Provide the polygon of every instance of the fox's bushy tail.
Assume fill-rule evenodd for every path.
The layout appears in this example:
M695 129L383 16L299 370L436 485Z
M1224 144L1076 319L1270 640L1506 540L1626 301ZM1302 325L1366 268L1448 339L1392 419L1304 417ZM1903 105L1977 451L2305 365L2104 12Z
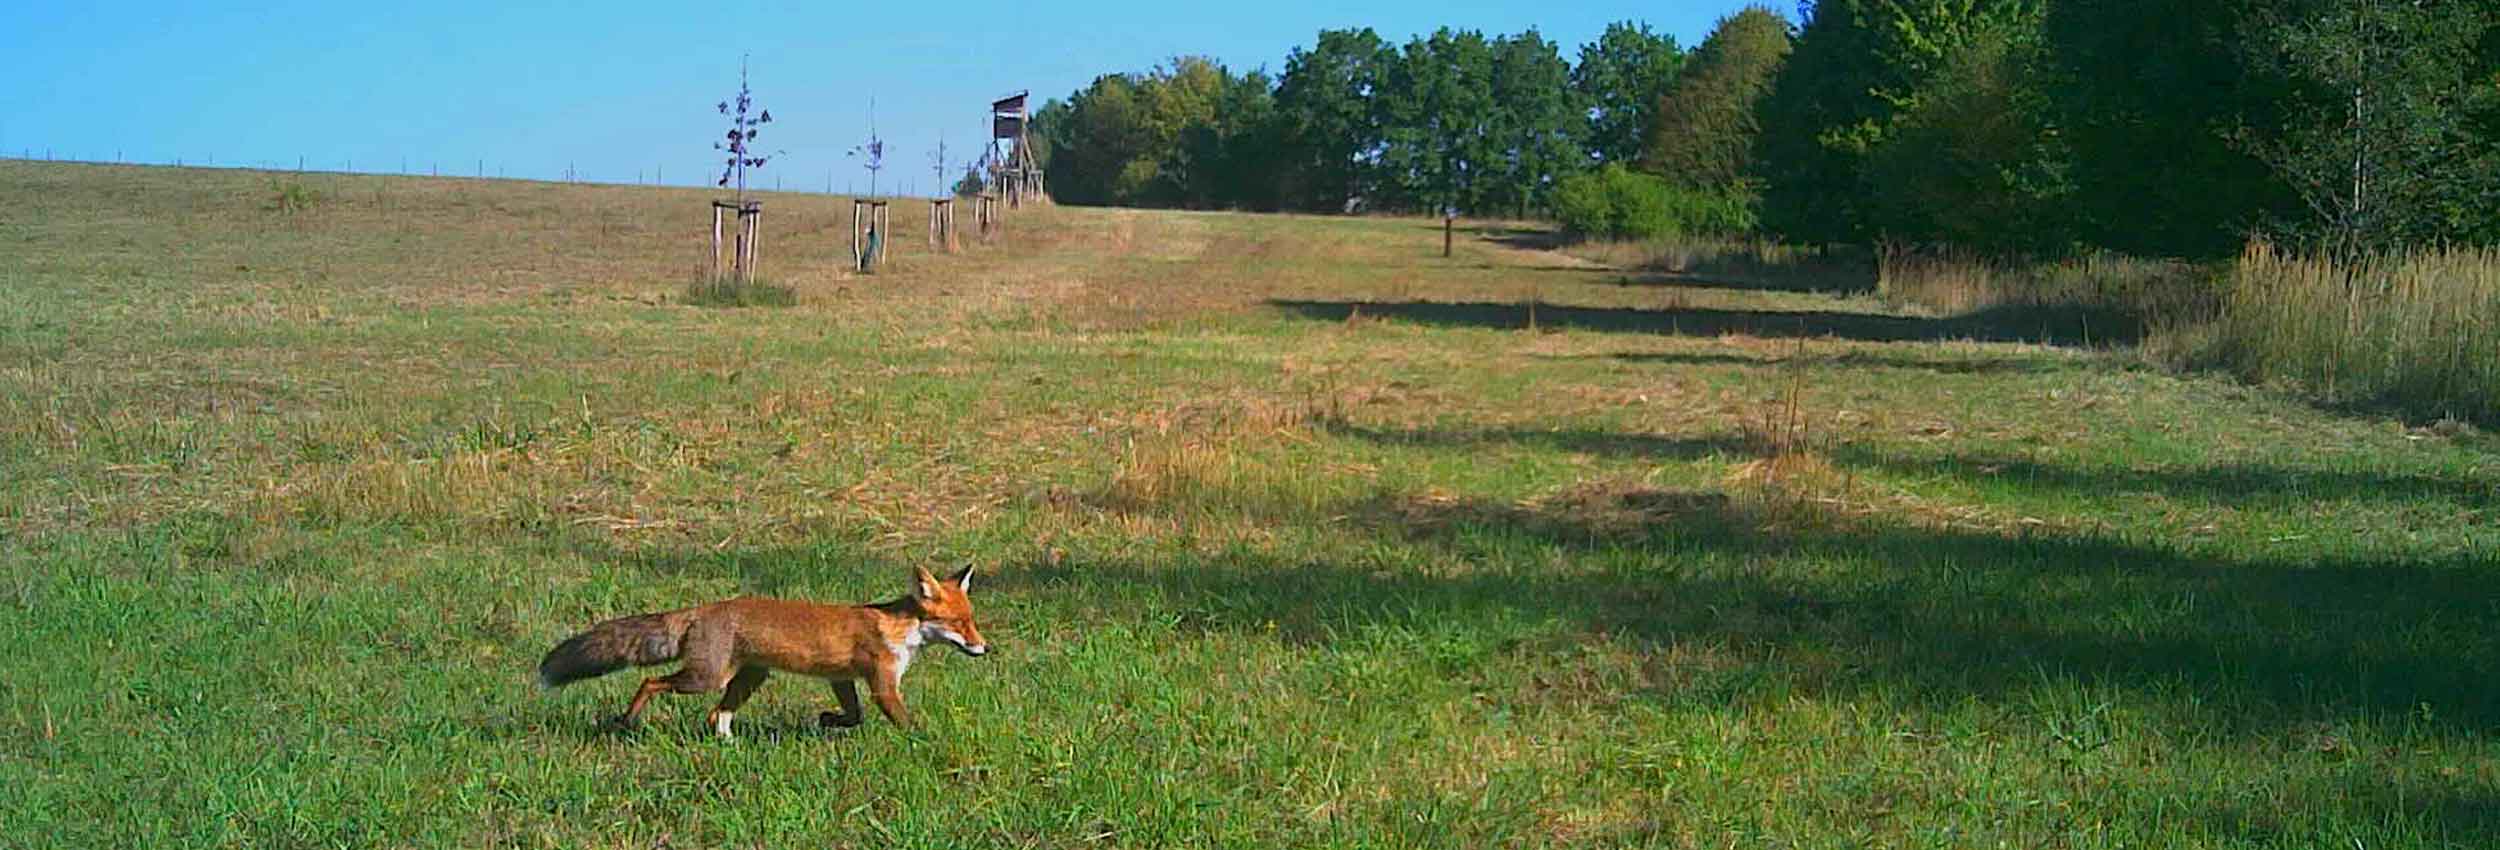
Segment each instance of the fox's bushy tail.
M578 681L608 674L624 667L664 663L680 657L682 639L692 620L684 611L629 616L603 622L556 645L542 660L538 668L538 683L543 688L557 688Z

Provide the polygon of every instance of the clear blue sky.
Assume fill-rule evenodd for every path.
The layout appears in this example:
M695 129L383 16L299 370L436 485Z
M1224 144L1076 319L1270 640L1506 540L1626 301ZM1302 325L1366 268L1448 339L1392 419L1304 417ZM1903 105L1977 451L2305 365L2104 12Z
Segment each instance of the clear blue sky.
M956 162L981 142L983 105L993 97L1031 88L1037 101L1064 96L1101 73L1145 69L1177 54L1207 54L1237 69L1280 69L1287 52L1324 28L1371 26L1394 42L1445 25L1502 33L1536 27L1572 57L1610 21L1640 19L1689 47L1742 2L1397 0L1357 3L1298 0L1211 4L1125 0L1098 3L914 2L692 5L628 2L540 8L520 3L355 4L278 1L245 8L176 2L84 3L37 0L0 6L0 151L80 159L293 166L300 155L314 168L423 172L438 163L446 174L505 173L514 177L559 178L570 164L584 180L631 182L663 169L670 184L707 183L720 167L708 145L725 127L711 107L733 92L740 53L750 54L756 100L776 115L759 142L785 153L751 182L811 190L867 188L863 170L843 153L866 138L870 95L888 152L884 184L931 190L930 155L942 133Z

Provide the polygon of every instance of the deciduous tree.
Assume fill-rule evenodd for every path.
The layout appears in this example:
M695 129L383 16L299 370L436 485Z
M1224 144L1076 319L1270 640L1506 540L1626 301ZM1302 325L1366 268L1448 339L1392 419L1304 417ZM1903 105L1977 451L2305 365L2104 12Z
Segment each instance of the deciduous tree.
M1610 24L1596 41L1581 47L1572 75L1572 85L1588 108L1587 150L1591 158L1601 162L1631 163L1639 158L1659 98L1665 95L1687 59L1671 35L1652 32L1647 25L1627 21Z
M1485 172L1494 152L1490 122L1494 112L1491 44L1480 31L1443 29L1405 44L1380 96L1384 112L1383 193L1393 206L1412 209L1455 208L1462 211L1481 210L1489 178Z
M1488 179L1478 201L1490 209L1509 209L1522 218L1549 207L1556 180L1582 169L1588 160L1582 140L1586 110L1570 82L1571 67L1561 56L1557 47L1532 28L1523 33L1498 39L1492 45L1490 88L1494 106L1488 140L1491 157L1483 166Z
M1741 192L1759 131L1758 108L1790 51L1789 23L1767 9L1752 7L1722 19L1712 33L1696 48L1684 72L1658 101L1642 160L1643 168L1685 188L1717 192Z
M1321 31L1310 49L1296 48L1288 57L1274 97L1280 133L1284 203L1300 209L1339 212L1370 194L1383 142L1383 113L1377 101L1397 53L1370 29Z

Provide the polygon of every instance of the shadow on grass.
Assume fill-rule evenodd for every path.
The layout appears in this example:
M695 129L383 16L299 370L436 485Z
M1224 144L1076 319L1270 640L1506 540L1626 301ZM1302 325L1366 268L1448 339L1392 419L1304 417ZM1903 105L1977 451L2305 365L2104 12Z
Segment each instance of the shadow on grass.
M1850 351L1837 355L1808 357L1800 365L1810 369L1890 369L1924 371L1939 374L2040 374L2082 367L2081 362L2049 357L2014 358L2008 357L1964 358L1922 357L1895 351ZM1609 354L1549 355L1550 360L1612 360L1617 362L1682 366L1728 366L1770 368L1784 368L1792 362L1785 358L1714 352L1621 352Z
M2217 723L2258 729L2331 722L2359 714L2438 721L2481 733L2500 732L2500 680L2481 672L2499 668L2500 560L2477 552L2352 558L2241 558L2088 535L2006 534L1858 525L1834 530L1772 530L1716 494L1631 489L1605 505L1581 498L1543 505L1473 500L1378 502L1352 513L1385 533L1455 545L1478 558L1499 558L1502 544L1644 554L1651 561L1851 563L1850 570L1803 581L1671 571L1666 594L1633 577L1609 575L1596 585L1515 575L1472 578L1510 587L1486 591L1488 598L1545 599L1580 591L1590 612L1629 598L1631 610L1591 622L1657 640L1711 635L1728 623L1771 624L1774 635L1825 652L1880 651L1852 660L1884 681L1922 682L1942 696L1996 692L2050 670L2138 688L2176 687L2223 705L2249 705ZM2229 465L2158 471L2082 468L1991 455L1910 459L1844 444L1829 451L1833 463L1899 475L2016 481L2039 491L2069 494L2146 492L2217 504L2348 500L2486 510L2500 503L2500 483L2434 475ZM1588 430L1393 430L1340 426L1339 433L1388 444L1436 444L1460 450L1508 442L1658 461L1752 453L1743 437L1669 438ZM1725 604L1752 599L1752 616L1721 618Z
M2426 500L2447 503L2465 511L2500 507L2500 482L2404 473L2292 468L2235 464L2152 470L2102 466L2088 468L2041 462L2015 456L1960 454L1931 457L1914 457L1843 444L1830 449L1833 462L1910 477L1945 477L2017 487L2043 493L2118 495L2132 493L2151 493L2215 504L2296 506L2338 502L2417 503Z
M1498 224L1476 224L1456 223L1448 228L1453 234L1521 250L1553 250L1570 245L1575 241L1552 229L1535 227L1517 227ZM1444 232L1445 226L1441 220L1434 219L1418 227L1436 233Z
M1836 294L1869 294L1878 290L1878 268L1873 254L1843 247L1803 248L1735 239L1692 238L1593 246L1595 255L1617 258L1613 263L1583 255L1579 264L1513 267L1536 270L1612 277L1615 285L1671 286ZM1460 228L1473 238L1517 250L1553 252L1572 247L1580 241L1549 229L1486 227Z
M1627 271L1603 265L1572 266L1560 265L1506 265L1485 263L1479 269L1569 275L1579 278L1570 282L1581 285L1657 288L1714 289L1759 292L1790 292L1841 295L1865 294L1875 291L1873 286L1796 274L1777 275L1739 272L1694 272Z
M1873 276L1829 271L1813 268L1790 269L1759 261L1718 261L1696 260L1686 269L1623 269L1602 265L1580 266L1514 266L1510 268L1556 273L1573 273L1589 278L1579 282L1590 285L1638 286L1648 288L1722 289L1743 291L1808 293L1836 295L1864 295L1878 291Z
M1791 275L1780 277L1733 269L1721 271L1705 268L1689 272L1650 272L1620 275L1615 285L1663 288L1706 288L1850 295L1871 293L1877 290L1872 281Z
M1956 340L2033 343L2067 346L2130 344L2142 338L2142 325L2111 311L2041 307L2001 307L1949 318L1926 318L1834 311L1751 311L1690 308L1668 309L1604 308L1538 304L1533 308L1536 326L1707 337L1738 335L1772 338L1835 338L1873 342L1931 342ZM1435 326L1522 329L1530 326L1530 307L1524 304L1482 303L1270 300L1267 304L1306 319L1341 322L1352 316L1394 319Z
M1324 422L1328 432L1384 445L1440 447L1502 445L1522 445L1569 452L1617 456L1688 460L1731 455L1751 450L1739 435L1687 437L1624 433L1592 428L1571 428L1548 430L1501 428L1405 430L1380 428L1341 421Z
M1379 623L1549 618L1656 647L1697 643L1741 656L1754 668L1746 686L1709 688L1708 700L1871 695L1937 704L2003 699L2057 676L2156 696L2211 732L2272 739L2356 720L2430 724L2474 735L2500 728L2500 652L2489 637L2500 630L2500 573L2489 561L2460 556L2408 562L2236 560L2090 537L2014 536L1904 528L1805 531L1769 529L1713 492L1623 493L1621 505L1530 505L1475 499L1383 499L1353 510L1354 520L1375 533L1442 548L1452 563L1425 573L1345 562L1282 562L1248 551L1173 566L1115 559L1009 569L990 583L995 592L1067 592L1095 599L1143 598L1176 601L1181 620L1209 628L1275 628L1285 640L1321 644ZM1670 674L1651 697L1680 701ZM1554 560L1553 549L1587 556Z
M1571 244L1572 240L1555 231L1519 228L1484 227L1472 229L1473 235L1483 240L1507 247L1522 250L1547 251L1559 249Z

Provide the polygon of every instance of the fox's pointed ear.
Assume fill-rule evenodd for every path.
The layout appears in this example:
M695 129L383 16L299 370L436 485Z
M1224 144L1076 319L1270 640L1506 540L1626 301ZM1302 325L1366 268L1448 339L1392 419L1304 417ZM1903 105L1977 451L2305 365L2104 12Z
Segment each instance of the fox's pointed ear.
M948 577L948 581L956 585L960 592L969 593L969 583L975 569L975 565L968 561L959 571Z
M940 587L937 579L925 568L915 566L914 571L914 593L916 597L924 600L937 598L940 594Z

